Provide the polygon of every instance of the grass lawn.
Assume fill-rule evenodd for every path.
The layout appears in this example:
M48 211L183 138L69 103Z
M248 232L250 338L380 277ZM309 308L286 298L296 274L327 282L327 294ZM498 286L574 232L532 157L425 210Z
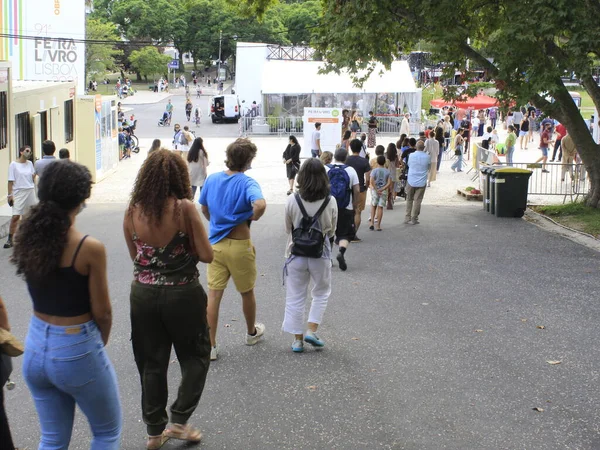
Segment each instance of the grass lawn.
M554 205L538 206L534 207L535 211L548 217L561 224L577 230L585 232L600 239L600 209L588 207L579 202L562 205Z

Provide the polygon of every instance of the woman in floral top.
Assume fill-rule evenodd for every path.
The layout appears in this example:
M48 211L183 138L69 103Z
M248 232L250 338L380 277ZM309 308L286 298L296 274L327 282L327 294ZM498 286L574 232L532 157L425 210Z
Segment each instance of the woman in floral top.
M182 158L166 150L158 150L149 155L138 173L124 221L124 233L130 255L134 265L134 280L131 287L130 301L133 350L142 385L142 415L148 431L147 449L159 449L170 437L199 443L202 434L187 423L198 404L203 390L209 365L210 345L206 314L207 297L198 279L197 262L211 263L213 252L199 215L191 200L192 194L188 169ZM171 424L167 429L168 417L166 409L167 396L167 373L172 345L176 351L182 374L178 397L171 407Z

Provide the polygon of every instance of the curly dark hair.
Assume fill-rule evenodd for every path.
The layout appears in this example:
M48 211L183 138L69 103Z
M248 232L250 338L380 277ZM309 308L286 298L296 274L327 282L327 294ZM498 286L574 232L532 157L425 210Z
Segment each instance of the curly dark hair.
M232 171L242 171L247 169L252 161L255 157L257 152L257 146L248 139L238 138L227 147L225 165Z
M17 267L17 274L23 275L28 282L40 282L57 271L66 243L66 237L71 225L69 214L90 197L91 189L91 175L87 167L69 160L53 162L47 166L39 182L38 189L39 203L31 208L29 212L23 219L15 236L14 248L11 260Z
M167 150L161 149L149 155L139 170L131 195L128 212L132 214L134 207L138 207L140 214L152 219L156 225L160 225L167 205L167 200L171 198L192 200L192 194L188 169L184 160L176 154Z
M312 202L326 198L330 193L330 182L323 163L317 158L309 158L302 164L297 177L298 188L300 197L305 201Z

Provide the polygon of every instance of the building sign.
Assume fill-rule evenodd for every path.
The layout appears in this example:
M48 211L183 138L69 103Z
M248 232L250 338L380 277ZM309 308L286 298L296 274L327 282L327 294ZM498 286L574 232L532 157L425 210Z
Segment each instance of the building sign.
M336 145L341 143L341 133L342 117L340 108L331 108L305 107L303 119L304 139L304 146L302 146L301 157L311 157L312 143L312 136L315 131L315 123L321 123L320 136L320 146L322 151L329 151L335 154Z
M4 32L11 35L0 39L0 60L9 60L13 63L12 79L46 81L77 81L77 93L83 95L85 87L85 47L83 41L85 37L85 2L81 0L36 0L33 8L29 1L19 0L0 0L0 21L4 26Z

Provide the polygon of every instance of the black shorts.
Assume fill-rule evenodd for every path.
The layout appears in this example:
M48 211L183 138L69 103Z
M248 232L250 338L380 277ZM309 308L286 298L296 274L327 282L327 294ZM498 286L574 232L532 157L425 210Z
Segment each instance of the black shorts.
M338 216L335 237L335 241L337 244L341 240L352 240L355 235L355 214L354 210L349 210L345 208L338 210Z

